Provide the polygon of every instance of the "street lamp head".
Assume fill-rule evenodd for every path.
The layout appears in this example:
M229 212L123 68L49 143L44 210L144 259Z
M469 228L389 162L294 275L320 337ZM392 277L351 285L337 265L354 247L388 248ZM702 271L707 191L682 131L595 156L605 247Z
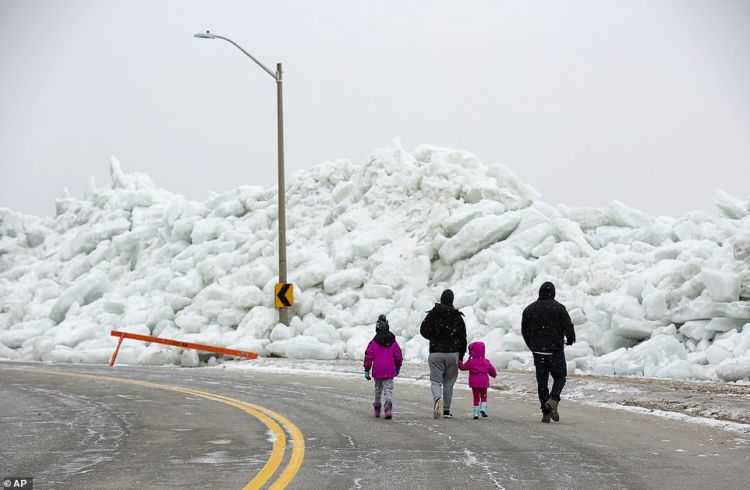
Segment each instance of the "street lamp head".
M215 39L216 37L217 36L213 34L208 31L204 32L206 33L198 33L194 34L194 37L199 38L211 39Z

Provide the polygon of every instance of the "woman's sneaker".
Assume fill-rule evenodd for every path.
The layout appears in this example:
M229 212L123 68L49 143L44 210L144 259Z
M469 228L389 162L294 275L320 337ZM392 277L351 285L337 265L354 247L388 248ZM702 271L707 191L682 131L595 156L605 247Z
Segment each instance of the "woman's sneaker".
M453 418L453 414L449 411L451 410L443 410L443 418Z
M438 419L443 411L443 403L442 399L439 399L434 402L433 413L433 417L434 419Z

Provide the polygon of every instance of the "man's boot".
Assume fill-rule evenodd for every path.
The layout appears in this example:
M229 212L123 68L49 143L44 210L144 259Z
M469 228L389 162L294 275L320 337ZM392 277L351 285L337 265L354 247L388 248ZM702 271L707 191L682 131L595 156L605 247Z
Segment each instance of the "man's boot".
M551 420L550 415L549 413L543 413L542 422L543 423L550 423Z
M559 420L559 414L557 409L558 407L559 402L558 401L553 399L549 399L546 403L546 406L549 411L552 420L556 421L557 423Z

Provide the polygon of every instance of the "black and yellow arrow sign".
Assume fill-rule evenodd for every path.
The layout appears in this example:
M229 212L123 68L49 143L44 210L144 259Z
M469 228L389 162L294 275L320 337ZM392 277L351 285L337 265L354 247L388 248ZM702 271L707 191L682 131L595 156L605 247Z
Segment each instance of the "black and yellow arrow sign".
M276 308L290 307L293 306L293 284L289 283L277 283L275 286L275 304Z

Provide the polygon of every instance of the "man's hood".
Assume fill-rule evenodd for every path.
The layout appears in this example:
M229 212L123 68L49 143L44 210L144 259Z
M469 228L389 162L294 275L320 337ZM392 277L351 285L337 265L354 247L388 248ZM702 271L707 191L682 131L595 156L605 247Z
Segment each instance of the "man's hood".
M556 294L555 287L552 282L546 282L541 285L539 292L539 299L554 299Z

